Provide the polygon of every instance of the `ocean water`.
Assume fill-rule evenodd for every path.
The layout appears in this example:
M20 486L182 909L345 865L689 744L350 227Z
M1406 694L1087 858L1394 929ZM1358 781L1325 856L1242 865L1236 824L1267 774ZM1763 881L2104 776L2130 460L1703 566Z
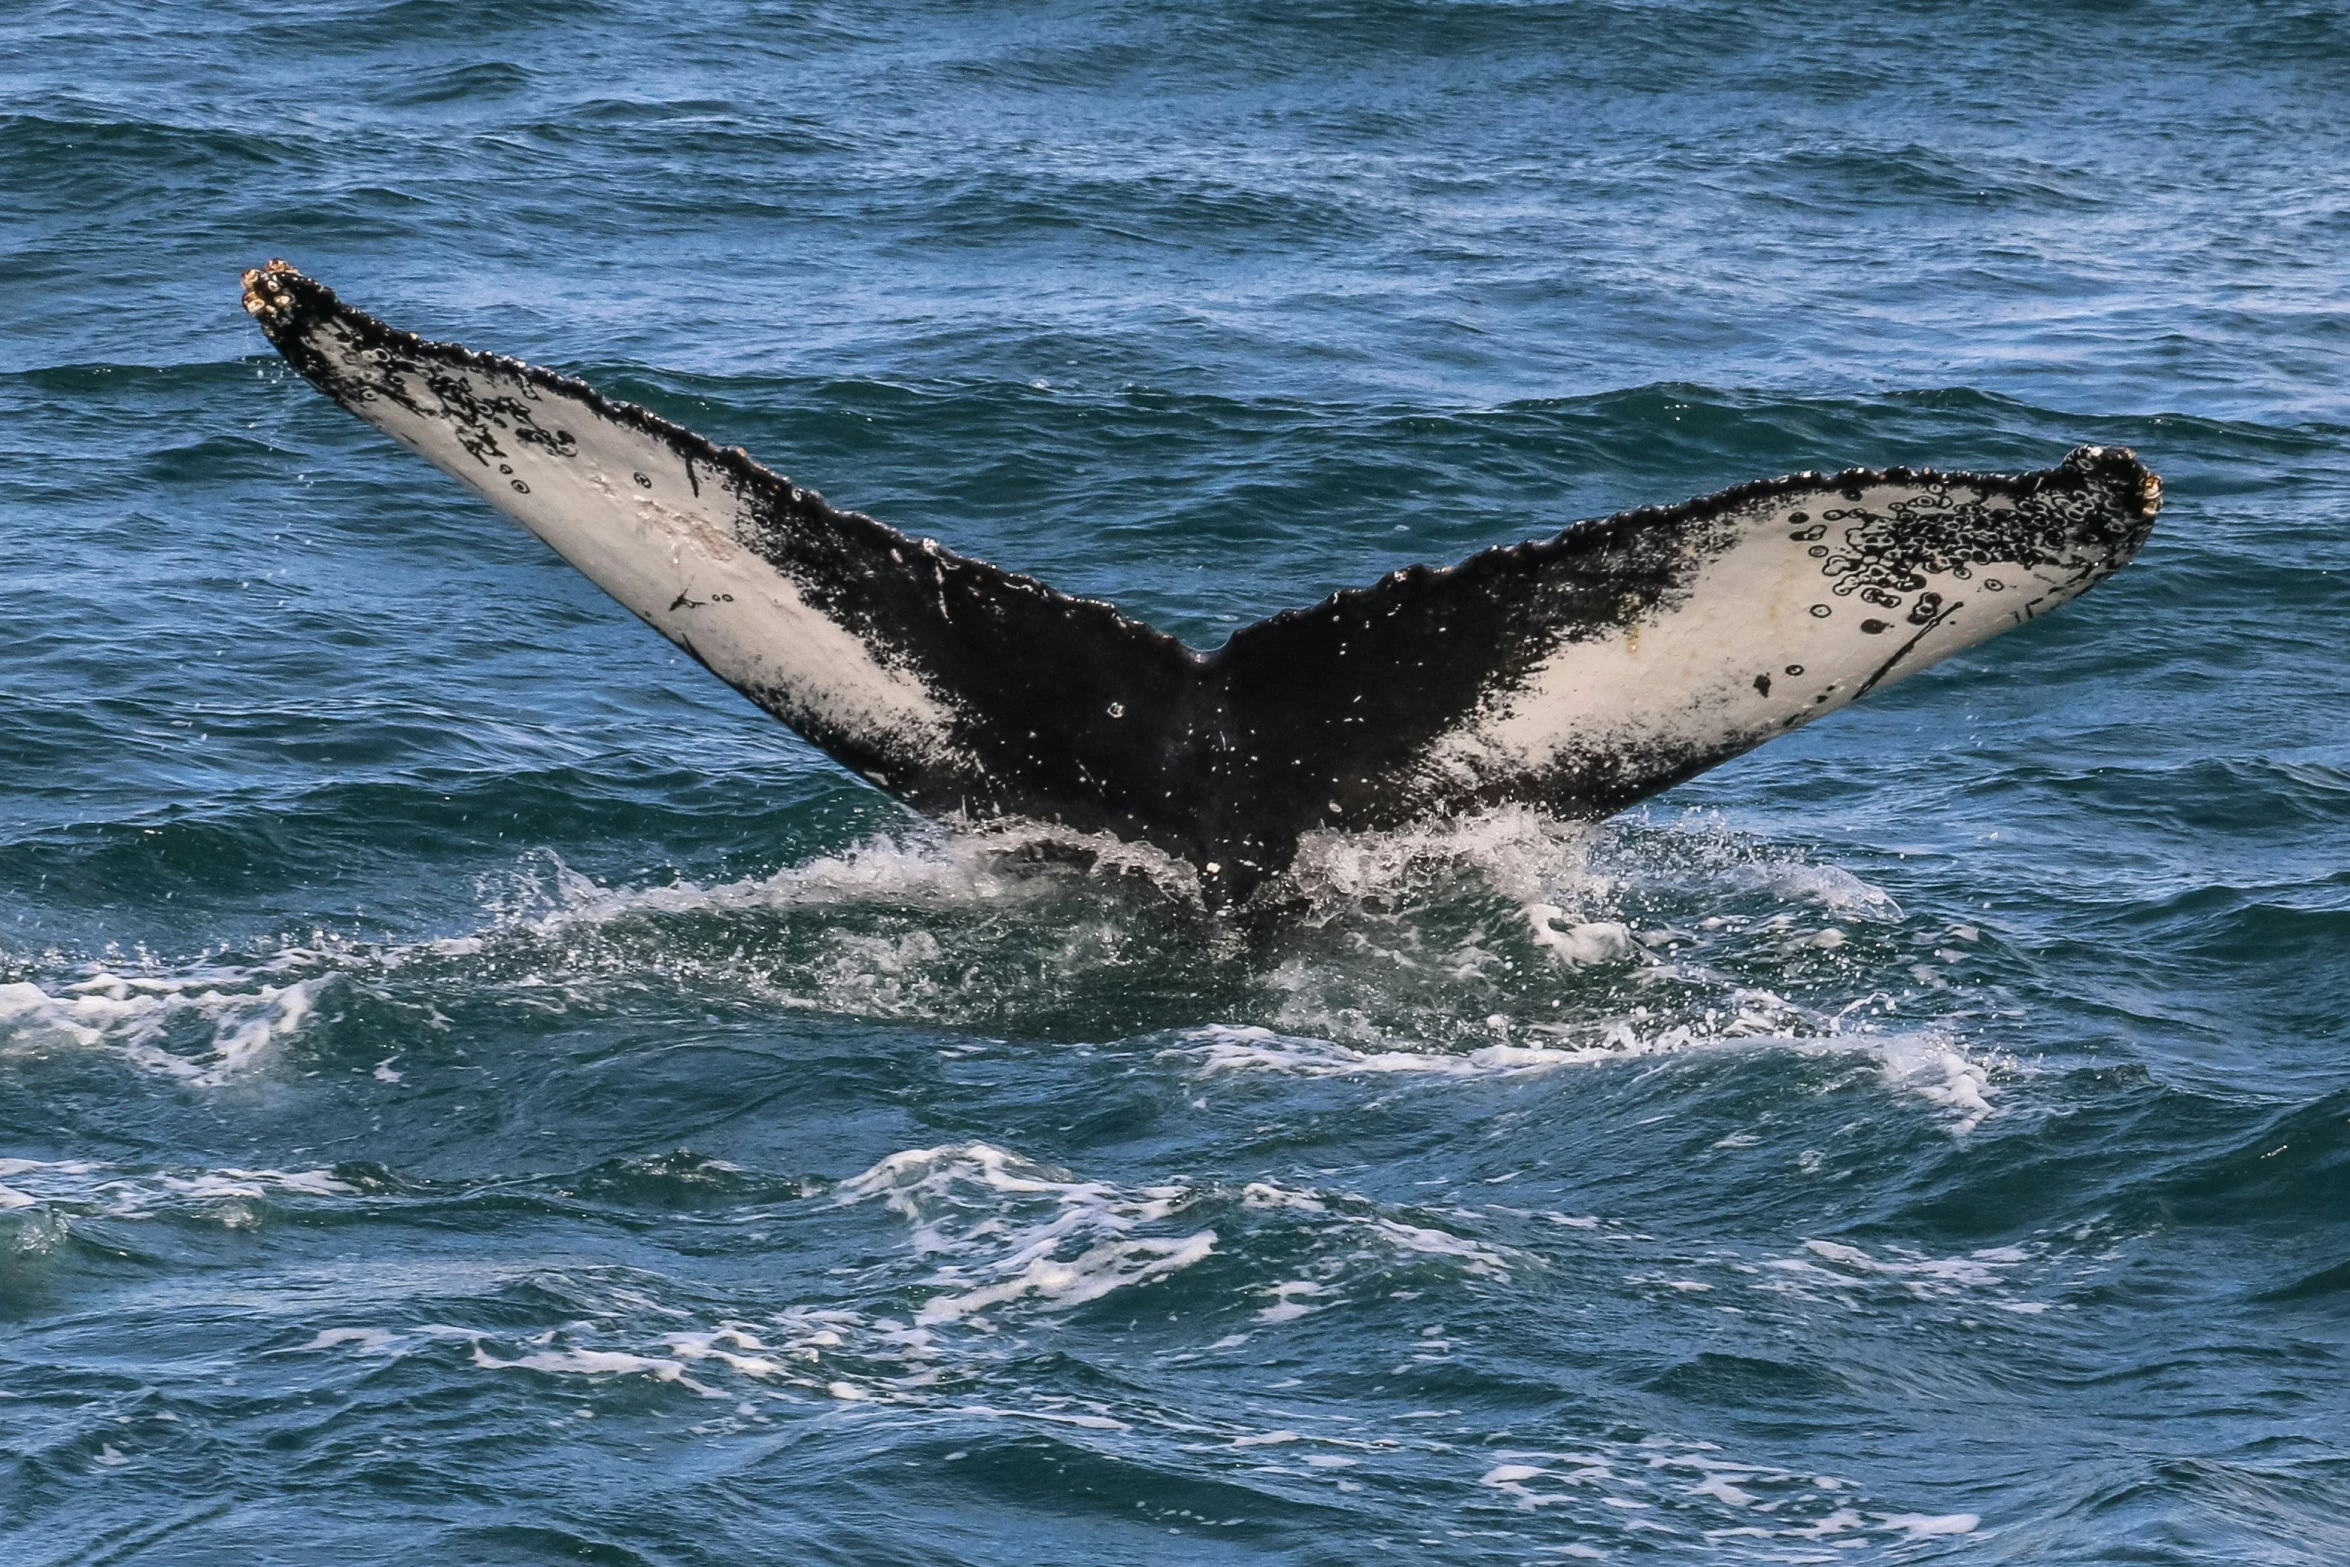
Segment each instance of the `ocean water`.
M2325 5L1422 3L651 5L639 0L309 0L197 7L17 0L0 28L0 1557L11 1563L2340 1562L2350 1559L2350 594L2350 22ZM277 254L398 324L579 373L904 528L1124 606L1194 641L1380 573L1769 474L1852 463L2033 468L2083 441L2131 444L2167 479L2169 507L2139 563L2080 602L1595 828L1515 814L1307 847L1284 921L1243 927L1167 897L1140 853L1081 870L1018 829L959 834L892 805L703 675L526 536L292 378L237 309L237 272Z

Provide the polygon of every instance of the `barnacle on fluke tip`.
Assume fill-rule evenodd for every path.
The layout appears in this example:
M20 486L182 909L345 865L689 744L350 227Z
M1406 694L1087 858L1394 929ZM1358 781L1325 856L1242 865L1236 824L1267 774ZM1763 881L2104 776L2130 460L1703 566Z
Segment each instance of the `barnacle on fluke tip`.
M842 763L917 808L976 817L1021 816L1148 842L1193 864L1210 903L1237 902L1286 866L1307 830L1374 830L1510 802L1581 817L1613 812L2071 599L2127 563L2150 533L2161 483L2127 448L2079 447L2054 468L2014 476L1895 468L1772 478L1678 504L1595 519L1443 568L1414 568L1251 625L1204 655L1122 613L841 510L748 457L573 380L518 361L417 338L352 308L281 260L244 274L244 304L280 353L321 391L481 493L707 668Z

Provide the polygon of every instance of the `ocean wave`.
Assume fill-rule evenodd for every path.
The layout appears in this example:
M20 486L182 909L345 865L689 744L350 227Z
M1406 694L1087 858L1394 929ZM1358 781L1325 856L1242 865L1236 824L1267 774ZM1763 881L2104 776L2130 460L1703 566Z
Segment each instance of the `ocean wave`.
M1712 826L1590 830L1515 811L1393 834L1311 837L1261 917L1226 923L1193 903L1191 869L1134 844L1019 826L883 834L760 877L603 884L542 851L479 884L480 922L464 933L403 943L313 932L241 957L217 951L190 965L152 955L25 964L1 990L0 1049L99 1049L202 1090L269 1067L289 1041L312 1030L304 1061L381 1059L392 1019L487 1008L596 1017L619 1005L723 1006L729 1016L819 1013L1096 1041L1188 1030L1204 1005L1232 1019L1198 1035L1216 1071L1250 1059L1308 1072L1424 1071L1446 1075L1653 1056L1720 1044L1873 1053L1892 1082L1946 1108L1962 1133L1994 1113L1995 1081L2012 1070L1932 1018L1966 994L1979 935L1913 919L1883 890L1834 865L1759 854Z

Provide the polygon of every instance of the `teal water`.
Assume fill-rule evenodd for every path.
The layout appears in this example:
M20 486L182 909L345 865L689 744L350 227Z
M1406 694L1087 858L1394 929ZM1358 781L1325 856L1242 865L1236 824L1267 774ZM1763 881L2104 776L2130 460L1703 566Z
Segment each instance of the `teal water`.
M2350 486L2350 23L2319 5L1759 6L1547 4L706 6L503 0L165 8L31 2L0 28L0 1352L0 1557L25 1563L2340 1562L2350 1558L2350 591L2342 565ZM2170 503L2140 562L2080 602L1594 829L1516 816L1309 848L1279 927L1239 930L1124 876L912 818L715 684L524 535L288 376L237 309L237 272L279 254L396 323L579 373L887 520L1214 643L1238 623L1380 573L1773 473L1854 463L2031 468L2084 441L2132 444L2166 479ZM1578 966L1541 929L1619 921L1634 950Z

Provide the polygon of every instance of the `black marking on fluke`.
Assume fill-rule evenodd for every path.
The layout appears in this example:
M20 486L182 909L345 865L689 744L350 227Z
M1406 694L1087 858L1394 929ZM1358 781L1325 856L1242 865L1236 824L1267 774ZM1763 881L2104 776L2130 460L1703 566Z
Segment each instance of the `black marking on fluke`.
M1025 817L1147 842L1196 866L1208 903L1232 904L1284 869L1310 829L1375 830L1511 802L1592 819L1651 795L1981 637L2029 619L2119 569L2146 539L2161 486L2127 449L2079 448L2057 468L2019 475L1856 470L1764 480L1686 502L1577 523L1551 537L1486 551L1448 568L1414 567L1249 626L1206 655L1112 608L895 531L643 409L529 364L417 338L342 304L328 288L275 261L245 275L245 306L283 357L328 396L466 480L543 535L546 479L601 480L584 455L606 428L674 457L679 505L732 508L697 519L774 570L781 590L853 637L879 668L934 698L946 732L916 746L881 722L808 697L826 685L823 669L722 677L841 763L911 804L936 813ZM1626 676L1599 697L1615 729L1546 733L1528 750L1520 710L1569 712L1541 681L1546 669L1587 649L1635 650L1680 626L1684 642L1670 670ZM725 592L630 597L597 575L615 596L715 671L714 642L675 618L735 603ZM1780 601L1746 602L1732 568L1700 574L1736 557L1791 577ZM609 492L654 506L658 461L620 465ZM1705 638L1755 643L1752 661L1711 671ZM1485 721L1518 721L1515 751L1479 740ZM527 449L543 493L510 476ZM1928 637L1952 625L1962 638L1920 653ZM2017 584L1980 573L1994 563L2028 576Z

